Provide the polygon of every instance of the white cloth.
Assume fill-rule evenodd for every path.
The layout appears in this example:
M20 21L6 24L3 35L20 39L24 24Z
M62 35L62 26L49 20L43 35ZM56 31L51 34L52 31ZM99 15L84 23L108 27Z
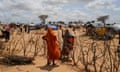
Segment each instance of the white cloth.
M56 34L57 38L60 48L61 50L62 48L63 43L62 34L62 30L57 30Z

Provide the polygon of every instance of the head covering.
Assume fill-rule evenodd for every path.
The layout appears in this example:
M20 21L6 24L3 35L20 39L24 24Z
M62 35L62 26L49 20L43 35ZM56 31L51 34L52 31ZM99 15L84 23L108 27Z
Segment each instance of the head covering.
M50 60L58 59L60 56L59 44L58 46L56 35L55 35L53 30L50 26L48 29L48 31L46 36L47 46L48 52L48 56Z
M65 34L66 37L73 37L73 36L68 29L66 29Z
M53 29L50 27L48 27L48 33L53 34Z
M47 35L46 35L48 38L49 39L53 37L54 36L55 36L53 29L50 27L48 27Z

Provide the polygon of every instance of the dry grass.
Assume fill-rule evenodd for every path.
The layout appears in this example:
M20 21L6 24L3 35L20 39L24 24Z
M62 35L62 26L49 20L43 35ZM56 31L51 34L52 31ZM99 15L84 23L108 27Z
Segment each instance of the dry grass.
M120 71L119 64L119 59L117 53L115 52L117 49L118 43L118 39L116 38L112 40L106 41L102 40L104 41L93 40L88 37L89 36L84 36L84 33L82 28L80 29L78 29L74 32L73 32L75 36L75 42L73 51L71 53L72 65L76 66L74 67L76 68L72 67L74 71L75 68L75 70L74 72L106 72L118 72ZM3 51L2 50L2 55L18 55L30 57L43 56L47 55L46 54L46 45L44 41L42 39L43 34L44 36L45 31L43 30L39 30L37 31L33 31L29 34L23 33L19 34L15 32L11 37L11 39L6 45ZM63 43L61 42L60 42L61 44ZM58 40L60 40L59 38Z

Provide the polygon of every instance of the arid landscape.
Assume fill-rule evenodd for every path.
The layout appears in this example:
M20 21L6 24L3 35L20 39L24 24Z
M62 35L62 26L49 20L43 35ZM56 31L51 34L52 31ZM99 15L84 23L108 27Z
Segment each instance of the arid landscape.
M46 32L44 29L36 30L32 30L29 34L24 32L22 33L20 33L16 31L13 32L11 36L10 41L6 43L3 38L0 40L2 45L0 51L0 57L1 61L0 68L0 72L118 72L120 71L119 64L119 60L118 56L116 52L118 44L118 38L117 34L116 37L112 40L94 40L90 38L91 37L85 35L85 29L81 27L81 28L74 30L76 31L71 31L73 30L69 28L69 29L72 34L74 34L75 38L74 48L70 55L71 60L69 61L64 61L58 60L56 61L57 65L55 66L46 66L47 61L46 54L46 46L45 42L42 38L42 36L46 34ZM19 65L10 65L9 62L6 64L2 63L2 58L3 58L10 55L11 56L17 55L20 56L30 57L33 58L32 62L31 64ZM59 30L55 30L56 36L57 35ZM61 42L60 42L61 44L63 43ZM58 40L60 40L59 38Z
M0 0L0 72L120 72L120 0Z

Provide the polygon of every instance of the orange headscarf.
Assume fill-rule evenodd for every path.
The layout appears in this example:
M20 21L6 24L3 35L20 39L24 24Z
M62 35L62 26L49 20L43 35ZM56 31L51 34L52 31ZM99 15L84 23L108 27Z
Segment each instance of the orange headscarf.
M49 26L48 31L46 35L46 38L48 51L48 55L49 59L54 60L54 59L58 59L60 57L60 53L59 46L57 40L57 38L52 29L52 27L51 29Z

